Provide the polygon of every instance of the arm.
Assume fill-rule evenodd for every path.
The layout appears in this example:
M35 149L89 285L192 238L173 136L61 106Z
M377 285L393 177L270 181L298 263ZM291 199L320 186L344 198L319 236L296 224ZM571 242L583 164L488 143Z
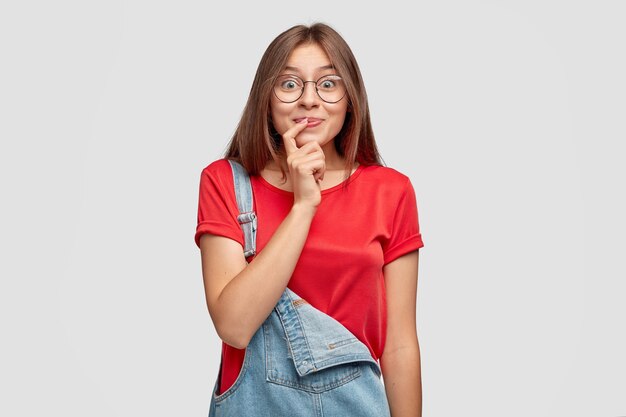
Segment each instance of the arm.
M226 237L205 234L199 239L202 257L202 266L206 300L209 312L218 334L223 341L236 348L245 348L255 332L270 313L287 285L304 245L315 210L307 207L294 206L265 247L248 266L240 244Z
M387 318L388 322L385 348L380 360L385 388L392 417L422 417L422 398L420 353L416 328L416 301L419 252L414 251L391 262L384 267L384 271L388 310Z
M309 232L310 225L321 200L320 187L318 181L325 171L324 153L317 142L308 143L300 148L296 147L295 137L306 127L306 118L302 123L298 123L283 134L290 177L294 191L294 203L291 210L262 251L247 265L240 244L228 238L207 234L203 235L200 239L203 279L208 310L217 332L222 340L233 347L242 348L246 347L253 335L270 313L284 290L294 270Z

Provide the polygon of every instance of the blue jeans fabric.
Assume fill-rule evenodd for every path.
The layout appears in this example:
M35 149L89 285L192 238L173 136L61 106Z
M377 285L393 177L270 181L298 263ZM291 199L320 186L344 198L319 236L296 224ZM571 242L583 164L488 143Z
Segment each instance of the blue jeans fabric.
M316 309L287 288L270 315L254 335L246 349L244 362L240 373L234 385L220 395L216 395L220 378L215 384L210 406L209 417L243 417L247 416L264 417L389 417L390 413L384 389L380 377L380 368L365 345L336 320Z

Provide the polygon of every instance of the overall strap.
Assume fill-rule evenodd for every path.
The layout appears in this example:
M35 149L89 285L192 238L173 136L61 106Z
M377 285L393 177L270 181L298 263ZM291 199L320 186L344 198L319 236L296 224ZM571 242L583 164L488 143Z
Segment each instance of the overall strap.
M235 193L239 212L238 221L243 229L245 245L244 246L244 256L247 258L256 254L256 242L257 220L253 205L253 197L250 179L248 173L242 165L232 160L228 160L232 168Z

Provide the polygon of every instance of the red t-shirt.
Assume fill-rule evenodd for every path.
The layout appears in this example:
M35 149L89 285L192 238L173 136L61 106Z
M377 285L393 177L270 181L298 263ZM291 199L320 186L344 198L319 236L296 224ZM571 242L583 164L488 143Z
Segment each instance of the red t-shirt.
M349 178L347 188L344 183L322 191L322 199L311 225L307 239L288 286L292 290L315 307L339 321L368 347L374 359L379 360L385 346L386 326L386 305L383 266L399 257L423 246L419 228L415 193L408 177L390 168L379 166L361 166ZM205 168L201 173L197 228L194 239L199 247L199 237L205 233L228 237L243 245L243 232L237 220L238 213L231 169L227 160L223 159L214 162ZM292 207L293 193L282 190L272 185L260 176L251 176L255 209L258 218L257 253L261 251ZM223 343L220 394L235 382L243 363L245 350L240 350Z

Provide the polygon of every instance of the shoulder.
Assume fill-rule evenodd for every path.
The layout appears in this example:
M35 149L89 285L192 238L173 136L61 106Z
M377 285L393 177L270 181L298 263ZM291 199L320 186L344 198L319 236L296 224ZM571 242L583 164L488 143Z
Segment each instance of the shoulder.
M233 177L232 169L228 160L229 159L220 159L211 163L202 170L202 180L210 180L217 183L224 184L230 186L233 182L232 175Z
M218 193L230 192L234 185L232 169L228 160L226 159L220 159L211 163L202 170L200 181L201 185L201 188L208 190L213 190Z
M230 164L227 159L219 159L212 162L203 169L202 171L203 177L204 175L211 176L215 176L219 177L225 175L232 175Z
M408 176L392 168L378 165L364 166L361 175L366 182L370 183L377 184L382 188L390 191L394 190L400 192L404 192L409 187L411 187L411 182Z
M406 204L413 205L416 199L414 189L410 179L408 176L392 168L384 166L367 166L362 169L360 177L354 182L360 184L355 191L359 198L366 198L371 201L377 201L384 202L384 207L388 210L393 211Z

